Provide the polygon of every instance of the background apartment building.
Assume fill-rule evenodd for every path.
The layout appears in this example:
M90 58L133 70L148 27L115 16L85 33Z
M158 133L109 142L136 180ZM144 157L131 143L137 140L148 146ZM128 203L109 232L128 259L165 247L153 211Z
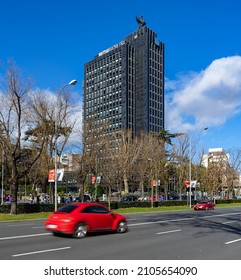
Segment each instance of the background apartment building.
M208 150L208 154L203 155L202 160L202 165L209 170L209 173L213 174L212 181L215 181L215 179L219 178L219 188L217 188L217 194L218 198L226 198L241 197L241 184L240 175L238 171L230 162L230 155L222 148L212 148Z
M223 163L221 164L225 167L228 166L229 162L229 154L224 151L223 148L211 148L208 150L208 154L203 155L202 160L202 165L207 168L210 163Z

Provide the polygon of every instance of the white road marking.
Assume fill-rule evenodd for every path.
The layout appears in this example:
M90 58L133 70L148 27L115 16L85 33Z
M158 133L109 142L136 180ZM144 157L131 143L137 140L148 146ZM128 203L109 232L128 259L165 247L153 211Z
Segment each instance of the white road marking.
M223 224L229 224L237 222L235 221L230 221L226 222L221 223Z
M156 233L158 235L169 233L172 233L181 231L181 229L176 229L178 230L174 230L162 232Z
M132 224L127 225L130 227L133 226L139 226L153 224L163 223L174 222L189 220L192 220L196 218L196 217L192 217L194 218L185 218L169 220L161 220L153 222L143 222ZM202 219L211 218L226 216L240 215L241 213L241 212L237 212L237 213L218 214L216 215L200 216L198 218Z
M23 226L27 226L32 225L32 223L28 223L22 224L23 223L19 224L15 223L17 224L6 225L9 227L14 227Z
M31 228L34 228L32 229L44 228L44 226L36 226Z
M196 218L182 218L184 219L179 219L167 220L163 220L152 222L145 222L133 224L129 224L128 226L130 227L131 226L138 226L143 225L156 224L161 223L174 222L179 221L192 220Z
M18 236L4 237L0 238L0 241L5 240L16 239L21 238L25 238L34 237L46 235L50 235L53 233L41 233L43 234L38 234L24 235Z
M158 224L162 223L175 222L193 220L197 218L196 216L191 218L186 218L167 220L162 220L150 222L142 222L138 223L128 224L128 227L141 226L153 224ZM8 240L22 238L38 237L39 236L50 235L53 233L41 233L39 234L34 234L17 236L5 237L0 238L0 241L4 240ZM216 215L202 216L197 217L201 219L219 217L225 216L240 215L241 213L241 212L236 212L238 213L219 214ZM241 239L240 240L227 242L227 244L234 242L240 241ZM132 218L129 220L134 220L137 218ZM32 227L35 228L40 228L38 227ZM230 222L232 221L228 222L226 223L232 223ZM42 228L42 227L43 226L39 227Z
M16 257L28 255L38 254L43 253L56 251L69 249L72 247L64 247L60 248L50 249L46 250L36 251L24 253L12 255L12 257Z
M226 244L226 245L237 242L241 241L241 237L240 239L232 240L224 243Z
M215 217L213 218L217 217L228 216L232 215L230 216L236 215L240 215L241 213L241 212L237 212L235 213L231 213L221 214L217 214L206 216L201 217L204 218L212 218Z

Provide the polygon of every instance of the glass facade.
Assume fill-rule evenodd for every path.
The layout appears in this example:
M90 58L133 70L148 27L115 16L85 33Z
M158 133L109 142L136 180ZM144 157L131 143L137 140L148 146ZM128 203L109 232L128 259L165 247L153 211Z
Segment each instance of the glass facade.
M130 128L135 136L142 132L158 132L164 128L164 44L159 42L156 38L156 34L148 28L144 26L138 28L138 30L128 36L121 42L107 49L95 56L93 60L85 64L84 75L84 106L83 115L84 123L91 123L91 130L99 133L103 133L107 134L118 131L124 128Z

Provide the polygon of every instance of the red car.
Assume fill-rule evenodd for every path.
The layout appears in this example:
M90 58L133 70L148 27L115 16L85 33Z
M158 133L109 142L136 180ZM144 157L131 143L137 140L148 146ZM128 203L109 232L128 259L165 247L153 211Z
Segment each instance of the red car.
M88 232L95 232L114 231L119 233L123 233L127 231L127 222L125 217L119 214L113 213L109 210L109 208L101 204L95 203L79 202L81 203L71 203L59 208L56 212L52 213L45 223L45 229L52 232L56 235L61 233L62 234L69 234L76 238L81 238L85 237Z
M194 205L194 210L210 210L210 209L214 210L215 204L213 201L201 201L203 202L198 202L198 203Z

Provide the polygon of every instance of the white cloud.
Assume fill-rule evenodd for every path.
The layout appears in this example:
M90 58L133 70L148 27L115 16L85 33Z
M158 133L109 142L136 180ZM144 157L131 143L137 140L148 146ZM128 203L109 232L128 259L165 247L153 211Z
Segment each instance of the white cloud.
M81 99L74 104L73 113L70 118L71 123L75 123L73 130L66 146L66 149L74 153L75 152L79 152L80 148L81 150L82 140L82 121L83 109L82 111L83 104Z
M225 123L228 119L241 112L241 56L233 56L215 60L204 70L199 73L191 73L183 74L174 81L166 81L166 88L167 92L166 97L166 106L165 110L166 116L166 128L171 131L186 131L190 129L199 129L208 126L219 126Z
M64 150L68 152L79 152L81 148L82 142L82 115L83 113L82 108L83 106L82 99L78 93L72 93L71 96L72 96L71 111L70 115L68 117L68 121L71 127L74 123L74 126L72 132L65 146ZM42 91L42 93L44 97L44 99L48 100L48 105L53 106L55 110L59 110L56 106L56 94L50 90L46 90L36 89L34 94L40 95Z
M215 60L205 69L198 73L192 72L180 75L176 80L166 80L165 87L167 92L166 97L166 105L165 109L166 119L166 129L173 132L188 131L194 129L198 129L206 127L219 127L235 115L240 114L241 110L241 56L233 56ZM77 147L81 147L82 115L82 100L79 99L75 104L75 109L72 117L72 121L76 121L75 127L66 147L67 150L75 151Z

